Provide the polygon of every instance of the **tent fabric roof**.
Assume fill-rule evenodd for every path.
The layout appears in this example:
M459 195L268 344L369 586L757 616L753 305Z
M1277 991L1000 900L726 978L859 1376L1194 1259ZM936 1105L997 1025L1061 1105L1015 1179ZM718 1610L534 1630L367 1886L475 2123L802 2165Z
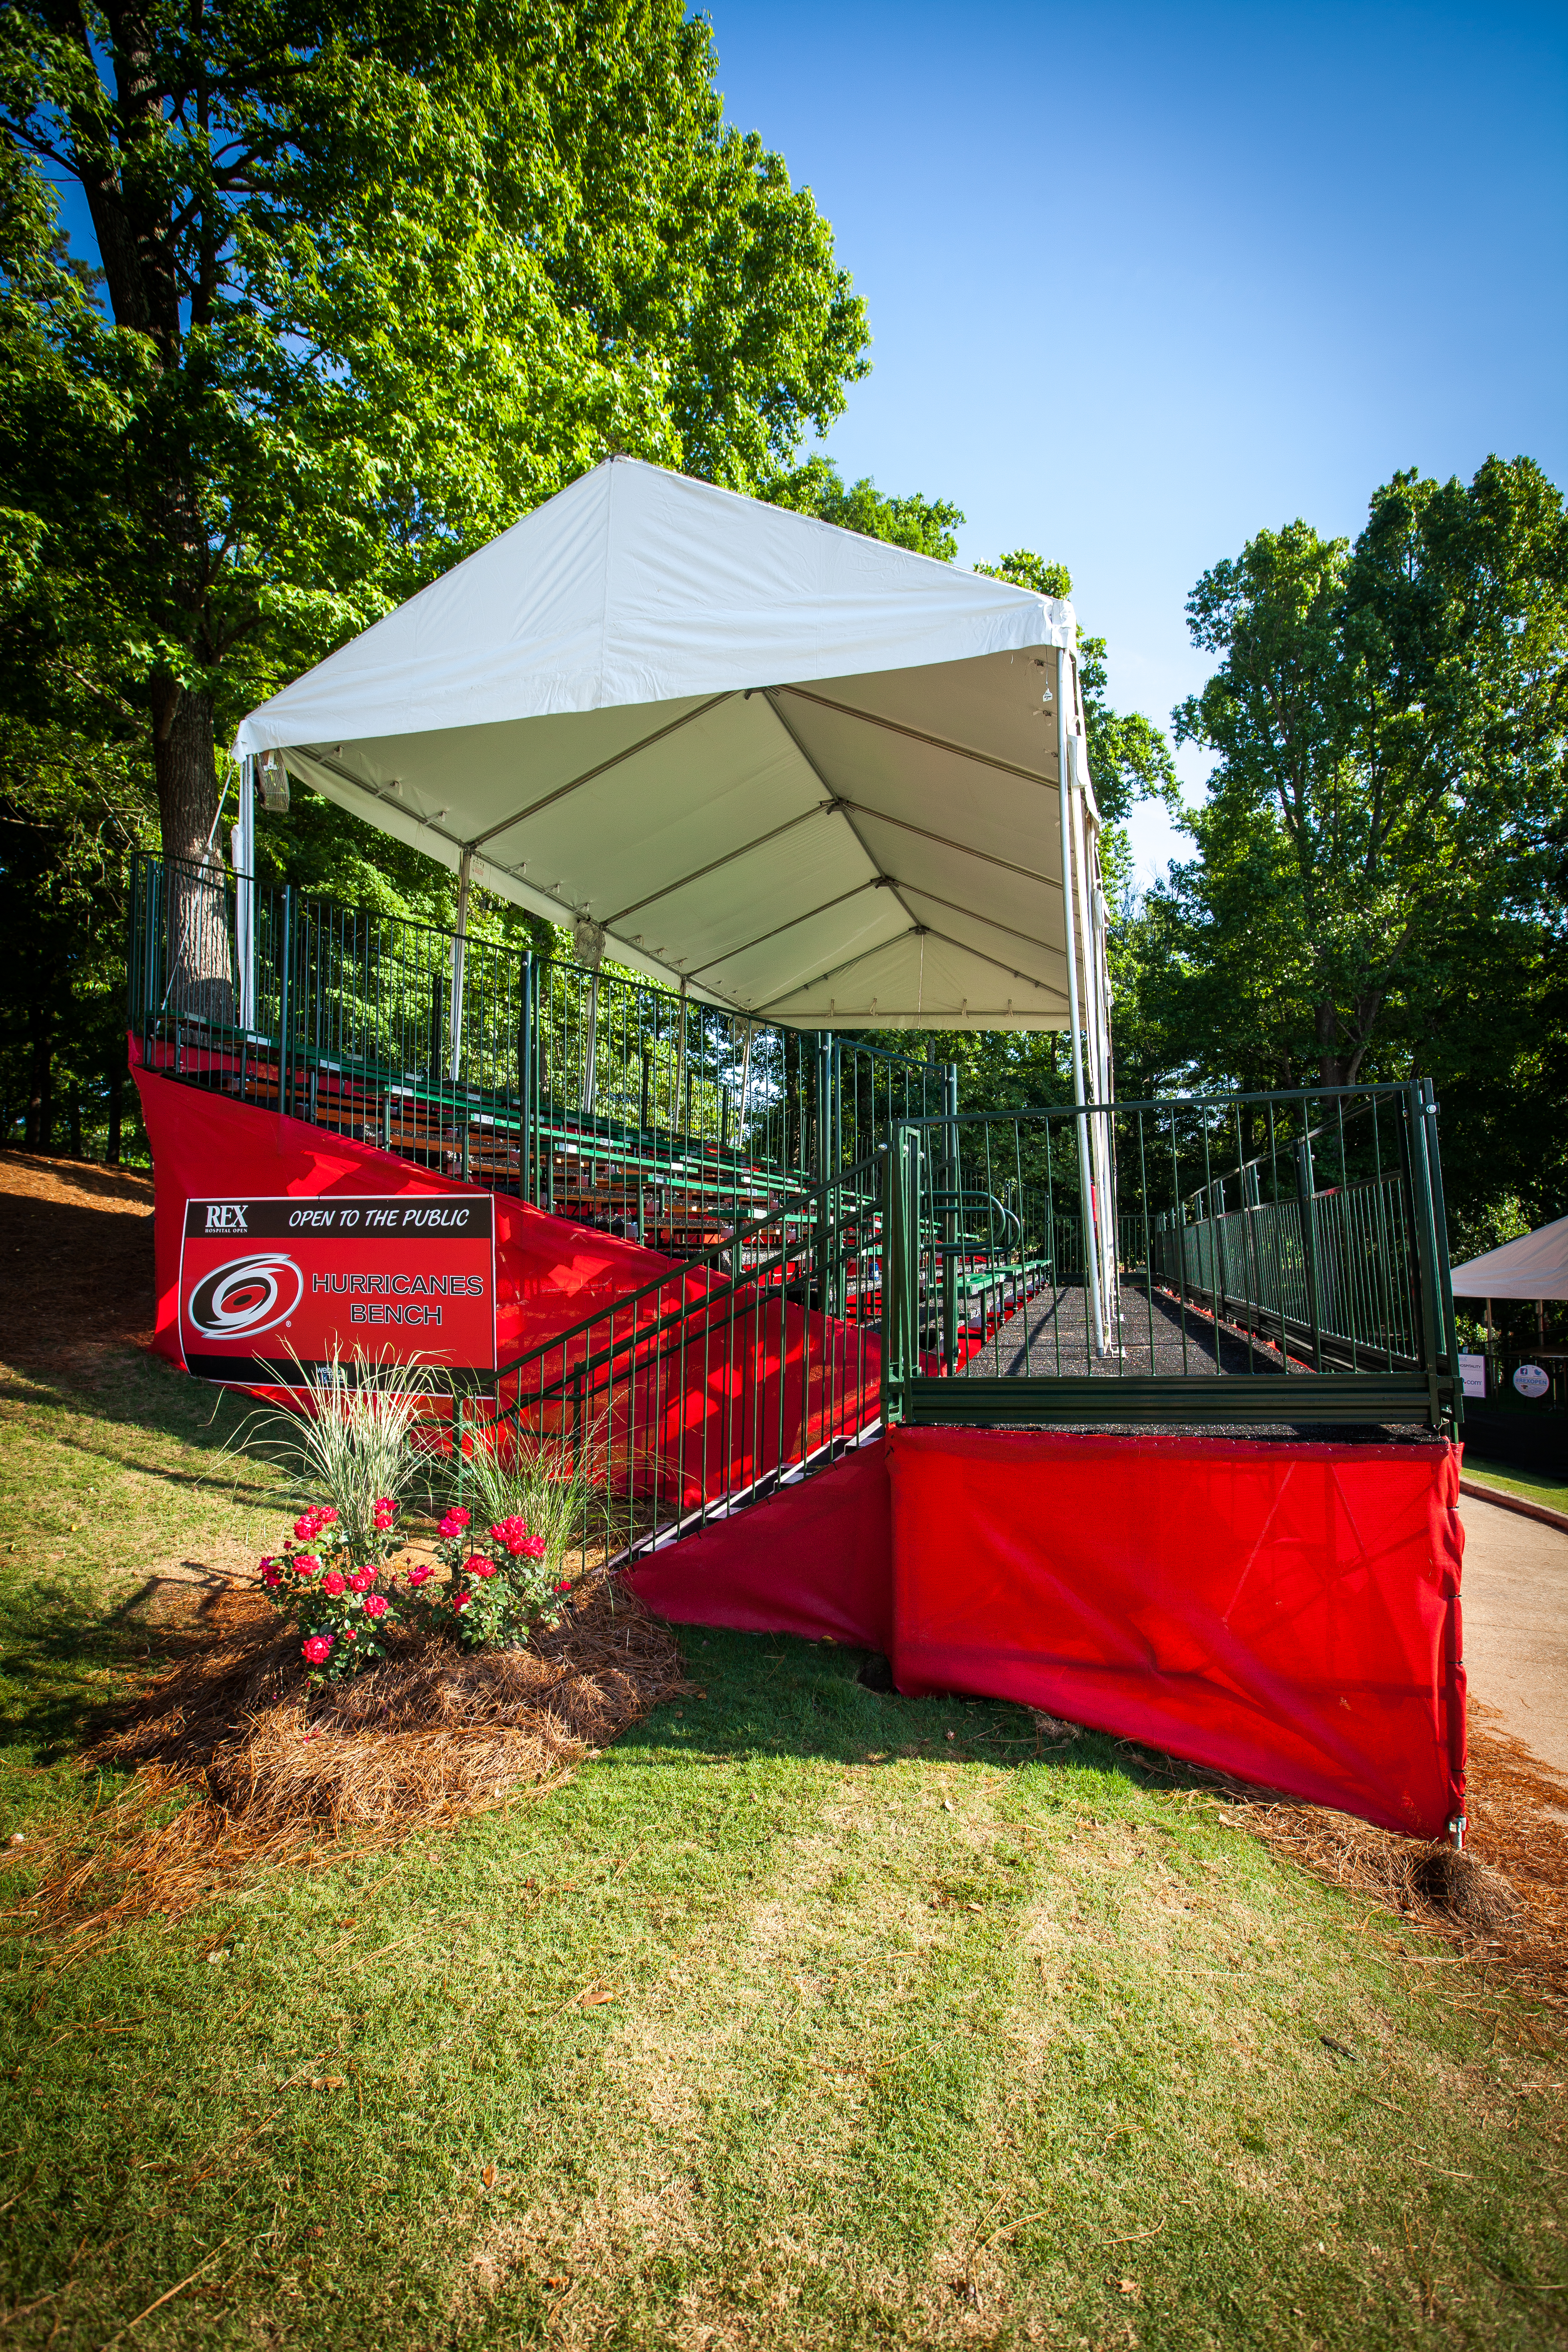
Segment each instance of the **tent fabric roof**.
M1059 696L1068 694L1070 782L1088 786L1070 606L627 458L606 461L249 715L238 730L237 753L284 752L292 772L377 826L457 867L466 854L473 881L557 922L598 925L615 956L741 1012L805 1027L1061 1027L1068 1021L1058 746Z
M1468 1297L1525 1299L1568 1298L1568 1217L1563 1217L1451 1269L1454 1294Z

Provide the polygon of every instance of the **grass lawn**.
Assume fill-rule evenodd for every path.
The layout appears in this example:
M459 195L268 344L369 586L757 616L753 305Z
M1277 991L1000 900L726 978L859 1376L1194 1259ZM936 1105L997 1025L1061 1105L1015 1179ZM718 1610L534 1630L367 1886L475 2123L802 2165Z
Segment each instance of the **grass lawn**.
M700 1696L674 1702L552 1794L321 1874L274 1874L198 1917L130 1929L77 1959L13 1936L5 1949L0 2078L0 2335L6 2346L617 2347L1543 2345L1562 2343L1568 2318L1563 2063L1544 2029L1441 1946L1274 1860L1205 1790L1164 1783L1138 1754L1095 1738L1044 1753L1029 1716L1001 1705L882 1698L858 1685L859 1655L786 1640L692 1633L685 1645ZM234 1412L158 1364L121 1352L91 1389L11 1381L0 1401L5 1706L0 1829L24 1828L0 1900L9 1911L42 1854L82 1838L96 1796L72 1767L87 1709L167 1648L156 1576L184 1561L240 1560L279 1528L265 1484L201 1483Z
M1545 1471L1535 1471L1524 1475L1513 1465L1495 1465L1467 1448L1464 1462L1464 1475L1562 1512L1568 1512L1568 1480Z

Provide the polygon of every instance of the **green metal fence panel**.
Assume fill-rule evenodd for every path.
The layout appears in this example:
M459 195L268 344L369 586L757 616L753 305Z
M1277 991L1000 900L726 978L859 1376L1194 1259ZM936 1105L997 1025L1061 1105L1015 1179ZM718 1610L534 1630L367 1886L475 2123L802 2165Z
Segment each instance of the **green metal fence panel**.
M1444 1228L1436 1116L1429 1087L1415 1085L1179 1097L1141 1104L927 1118L899 1129L893 1149L906 1157L888 1211L888 1286L903 1319L886 1370L888 1417L1019 1424L1410 1423L1452 1432L1462 1415ZM1115 1278L1109 1346L1089 1295L1086 1235ZM1115 1166L1117 1199L1082 1198L1085 1166ZM1107 1150L1079 1152L1078 1126L1098 1120L1107 1129Z
M683 1255L725 1240L729 1228L765 1211L783 1188L818 1187L876 1150L894 1116L929 1111L952 1091L952 1070L863 1044L785 1029L612 971L338 902L254 882L241 898L227 869L140 857L132 868L128 944L131 1023L150 1064L464 1178Z

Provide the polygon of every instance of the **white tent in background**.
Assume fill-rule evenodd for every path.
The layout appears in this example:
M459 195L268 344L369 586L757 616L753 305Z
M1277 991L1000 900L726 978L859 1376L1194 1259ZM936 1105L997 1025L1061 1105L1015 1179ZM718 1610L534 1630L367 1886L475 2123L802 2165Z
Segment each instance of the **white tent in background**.
M813 1029L1069 1029L1081 1100L1109 1101L1109 995L1096 805L1089 782L1071 606L624 457L603 463L243 720L236 754L283 763L299 780L459 873L459 935L471 882L575 930L580 955L614 957L739 1015ZM1097 1183L1109 1202L1109 1139L1097 1132Z
M1539 1300L1568 1298L1568 1217L1564 1217L1452 1268L1452 1289L1457 1296L1491 1299Z

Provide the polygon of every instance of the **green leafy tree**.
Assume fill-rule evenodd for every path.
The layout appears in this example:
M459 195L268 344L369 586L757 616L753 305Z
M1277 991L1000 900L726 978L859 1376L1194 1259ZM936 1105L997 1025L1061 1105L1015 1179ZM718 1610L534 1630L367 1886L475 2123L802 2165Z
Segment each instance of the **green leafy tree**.
M1205 807L1191 822L1200 860L1177 884L1191 906L1198 959L1245 997L1241 1021L1276 1065L1312 1063L1322 1084L1352 1083L1381 1048L1413 1047L1430 1034L1452 982L1455 954L1521 916L1541 919L1562 880L1564 746L1568 743L1568 523L1560 496L1531 462L1489 460L1469 487L1398 477L1376 496L1356 547L1322 540L1303 522L1258 535L1238 557L1203 575L1187 606L1195 643L1222 657L1207 686L1176 713L1177 734L1218 754Z
M1565 846L1568 843L1568 519L1559 492L1531 461L1489 458L1468 485L1401 475L1377 491L1354 547L1295 524L1259 535L1199 581L1188 607L1195 642L1220 656L1213 677L1175 713L1177 732L1218 755L1205 803L1184 821L1196 854L1144 899L1122 934L1117 1024L1122 1068L1136 1062L1142 1085L1178 1076L1264 1086L1431 1075L1443 1096L1445 1150L1457 1234L1480 1247L1510 1202L1540 1220L1561 1212L1564 1194Z
M769 502L858 533L942 561L952 562L957 551L956 528L965 520L963 512L950 501L928 499L917 492L900 496L879 493L869 477L847 487L834 461L818 454L799 467L776 475L763 486L761 493Z
M68 663L147 715L164 851L199 856L216 820L215 737L242 710L610 451L621 448L747 487L787 463L805 429L826 426L864 363L865 321L813 202L760 142L723 128L710 28L674 0L488 0L457 12L416 1L113 0L79 11L48 0L16 0L0 35L0 118L9 140L0 205L7 335L0 436L19 461L4 538L7 699L24 708ZM45 175L74 181L87 201L101 267L96 280L60 247L45 199Z

